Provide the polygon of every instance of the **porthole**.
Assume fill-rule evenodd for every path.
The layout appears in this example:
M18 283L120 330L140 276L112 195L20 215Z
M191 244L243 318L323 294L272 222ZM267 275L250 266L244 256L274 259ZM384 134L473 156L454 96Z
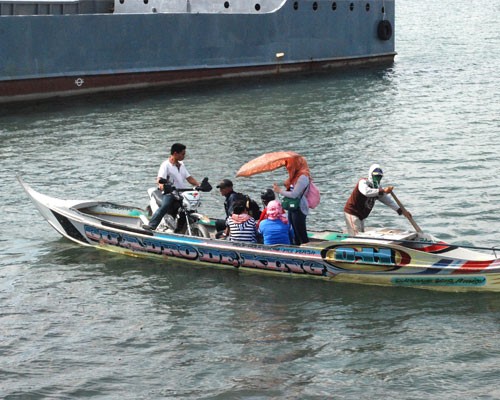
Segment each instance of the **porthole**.
M149 0L143 0L144 4L148 4Z
M316 2L314 2L312 7L315 12L318 8L318 3Z
M230 5L228 1L227 1L225 3L224 1L224 6L227 10L228 9Z
M336 11L337 7L337 3L335 2L333 2L332 5L332 10L335 11Z
M124 4L124 1L126 0L119 0L120 4Z
M258 11L262 8L261 7L260 4L256 3L258 4L255 4L255 10Z
M293 6L294 10L298 10L299 6L298 7L298 2L297 1L293 3Z
M353 11L354 9L354 3L350 3L349 9L351 10L349 11Z
M367 12L370 10L370 4L368 3L367 2L365 7Z

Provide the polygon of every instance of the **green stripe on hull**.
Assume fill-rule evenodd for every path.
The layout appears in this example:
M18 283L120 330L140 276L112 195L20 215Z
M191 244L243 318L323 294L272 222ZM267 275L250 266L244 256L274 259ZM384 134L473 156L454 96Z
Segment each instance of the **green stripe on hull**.
M418 286L463 287L481 287L486 285L486 277L482 276L473 276L469 277L459 276L439 276L429 277L420 276L416 277L395 277L391 279L391 283L398 286Z

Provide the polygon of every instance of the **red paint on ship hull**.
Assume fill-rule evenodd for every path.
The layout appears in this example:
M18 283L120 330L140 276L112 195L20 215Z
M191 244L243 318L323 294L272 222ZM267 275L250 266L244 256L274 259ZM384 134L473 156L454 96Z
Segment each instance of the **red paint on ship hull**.
M222 68L152 72L107 74L87 76L83 75L6 81L0 81L0 103L34 100L63 96L74 96L100 92L134 89L180 84L192 84L196 82L221 79L231 79L275 75L304 72L313 72L343 67L387 63L392 62L395 54L390 54L377 57L372 57L352 59L290 64L276 64L272 65L230 68Z

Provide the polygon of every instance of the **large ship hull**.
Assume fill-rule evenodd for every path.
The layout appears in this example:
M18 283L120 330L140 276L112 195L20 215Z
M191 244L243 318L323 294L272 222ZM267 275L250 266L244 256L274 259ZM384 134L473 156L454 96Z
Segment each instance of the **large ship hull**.
M188 83L207 80L279 74L370 63L391 62L394 57L394 1L359 2L345 1L308 1L300 2L286 1L275 11L262 14L248 13L186 13L37 15L0 15L0 103L68 95L87 94L92 92L138 88L162 85ZM390 32L380 35L380 22L385 20Z

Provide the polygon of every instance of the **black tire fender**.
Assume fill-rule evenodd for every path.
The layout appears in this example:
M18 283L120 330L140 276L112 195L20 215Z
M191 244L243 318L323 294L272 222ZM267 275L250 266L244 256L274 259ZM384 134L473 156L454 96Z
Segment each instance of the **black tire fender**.
M393 30L390 21L386 20L381 20L378 24L377 28L377 32L378 38L385 41L390 39L392 36Z

